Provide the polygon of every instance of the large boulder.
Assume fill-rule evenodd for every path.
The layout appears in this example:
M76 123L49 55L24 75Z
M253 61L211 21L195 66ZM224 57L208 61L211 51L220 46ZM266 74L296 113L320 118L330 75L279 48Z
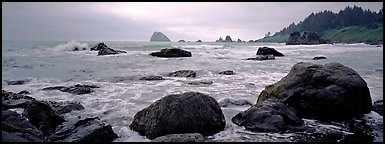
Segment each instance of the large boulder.
M161 49L161 51L159 52L154 52L150 53L151 56L162 57L190 57L192 56L191 52L187 51L177 48L164 48L166 49Z
M244 126L246 129L259 132L284 132L291 129L289 128L294 127L301 126L303 122L301 117L299 117L294 109L284 103L272 100L267 100L251 107L245 111L241 112L237 114L232 118L232 122L240 126Z
M253 104L246 100L242 99L238 100L230 99L227 98L219 102L220 107L227 107L232 105L235 106L252 106Z
M36 101L31 104L24 110L23 115L24 116L35 126L46 135L48 135L52 134L57 126L65 121L63 117L58 114L57 113L54 109L47 104L42 102Z
M304 32L304 33L301 37L301 34L297 31L292 33L291 33L286 43L286 45L298 45L303 44L308 45L323 44L327 44L332 43L328 40L325 40L320 38L319 34L315 32Z
M225 118L216 100L208 95L197 92L187 92L180 94L174 94L168 95L164 97L152 104L148 107L143 109L135 114L133 122L129 126L132 130L136 131L141 135L143 135L150 139L170 134L197 133L204 135L211 135L218 132L223 130L226 124L225 122Z
M273 85L266 86L264 90L260 94L256 103L261 103L268 99L276 99L288 104L290 106L297 110L298 114L302 117L307 118L311 118L323 120L342 120L349 119L353 117L360 117L372 110L372 102L369 90L365 81L356 71L341 64L337 63L330 63L322 65L305 62L301 62L294 65L290 70L289 74Z
M277 57L281 56L285 56L284 55L273 48L265 47L261 47L259 48L258 49L256 55L268 55L279 56Z
M165 35L161 32L154 32L150 39L150 42L170 42L170 39Z
M2 110L2 142L43 142L44 137L42 132L29 122L26 118L15 112L10 110Z
M21 108L26 108L35 101L37 100L31 97L20 94L17 94L12 92L8 92L4 90L2 90L2 109L6 109Z
M172 72L167 75L167 76L174 77L196 77L196 72L191 70L177 70L179 71Z

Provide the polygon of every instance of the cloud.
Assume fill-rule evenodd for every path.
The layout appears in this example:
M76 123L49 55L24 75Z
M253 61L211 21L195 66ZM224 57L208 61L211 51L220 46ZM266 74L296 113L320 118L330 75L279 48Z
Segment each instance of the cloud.
M268 32L275 33L293 22L297 23L302 20L310 14L326 10L337 12L348 6L358 5L366 9L370 8L377 12L382 6L381 2L376 3L372 2L351 3L343 2L280 2L276 3L268 2L223 2L219 3L215 2L197 2L192 3L180 2L167 2L156 3L152 2L140 3L108 3L104 2L58 3L54 2L48 3L40 2L36 3L22 3L2 2L2 32L3 40L117 40L148 41L151 35L155 31L160 31L166 34L171 40L175 41L182 39L193 41L200 39L204 41L213 41L229 34L234 40L239 38L243 40L258 39L262 37Z

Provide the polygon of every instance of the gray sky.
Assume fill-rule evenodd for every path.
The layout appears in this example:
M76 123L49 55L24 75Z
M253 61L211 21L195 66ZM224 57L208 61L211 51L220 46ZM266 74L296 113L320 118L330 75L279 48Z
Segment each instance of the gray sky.
M169 37L173 42L182 39L191 41L195 41L199 39L203 41L214 41L220 37L224 38L229 34L233 40L241 39L246 41L260 39L268 32L274 33L286 27L292 22L297 23L305 18L313 12L315 13L326 10L332 11L336 13L348 6L357 6L377 12L380 10L383 4L382 2L198 2L189 3L185 2L147 2L143 3L133 2L115 2L111 3L101 2L81 2L71 3L67 2L63 3L56 2L50 3L44 2L22 3L2 2L2 40L75 40L79 41L86 40L106 41L111 40L144 41L148 41L154 31L160 31Z

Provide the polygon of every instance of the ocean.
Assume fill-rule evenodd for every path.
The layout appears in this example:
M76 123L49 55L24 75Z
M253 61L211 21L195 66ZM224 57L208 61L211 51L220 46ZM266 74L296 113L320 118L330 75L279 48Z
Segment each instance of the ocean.
M205 42L201 43L191 42L137 42L115 41L103 41L107 46L119 50L123 50L128 52L114 55L97 56L98 51L90 51L89 48L102 41L2 41L2 90L10 91L16 93L23 90L30 91L30 96L40 100L69 101L78 101L84 106L86 110L70 112L72 114L84 114L96 116L110 124L119 137L115 142L150 141L129 128L135 114L166 95L192 91L205 93L219 101L228 98L236 100L241 99L246 100L254 104L258 96L265 86L272 84L278 81L288 73L293 65L299 62L308 62L320 64L338 62L358 72L363 79L367 82L373 102L383 99L383 45L379 47L360 43L354 44L286 45L282 43L225 43ZM208 138L214 141L292 141L293 133L259 133L249 131L232 123L231 118L236 114L249 108L249 106L232 106L222 108L226 121L226 129ZM78 95L57 91L43 91L42 88L54 86L68 86L76 84L96 85L101 87L89 94ZM171 58L162 58L150 56L149 53L171 47L177 47L191 52L193 57ZM282 57L276 57L275 60L257 61L244 59L255 57L257 49L264 46L271 47L286 55ZM166 74L179 70L194 70L197 74L196 78L172 77L167 77ZM368 122L374 122L382 124L383 117L374 112L364 115ZM338 126L317 124L315 120L305 119L305 123L309 125L316 125L323 129L339 129ZM154 81L148 81L138 80L141 76L160 75L166 80ZM25 85L7 85L7 81L19 80L30 79ZM374 141L383 141L382 129L374 132ZM189 85L193 81L212 81L212 84L204 85ZM227 70L233 70L236 75L221 75L217 73ZM88 48L86 50L72 51L73 46ZM328 59L316 60L311 60L316 56L324 56Z

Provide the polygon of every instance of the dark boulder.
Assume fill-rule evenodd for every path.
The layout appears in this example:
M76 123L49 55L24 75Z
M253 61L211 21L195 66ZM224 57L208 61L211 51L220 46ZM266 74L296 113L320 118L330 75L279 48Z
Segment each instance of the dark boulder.
M90 85L83 85L77 84L73 86L67 86L69 87L64 86L60 86L48 87L41 89L44 90L59 90L63 92L66 92L76 95L88 94L89 93L94 92L93 88L99 88L98 86Z
M31 104L24 110L23 114L29 121L46 135L52 134L55 130L56 127L60 124L65 121L64 118L57 114L55 110L47 104L43 103L43 102L36 101Z
M326 59L326 57L322 56L317 56L313 58L313 60Z
M150 53L151 56L162 57L190 57L192 56L191 52L187 51L177 48L164 48L166 49L161 49L161 51L159 52L154 52Z
M245 60L261 60L259 61L266 60L275 60L275 59L274 55L257 55L256 57L252 58L248 58Z
M227 107L231 105L240 106L252 106L253 104L246 100L238 100L228 99L229 98L225 99L219 102L220 107Z
M168 74L167 76L172 77L196 77L196 72L195 72L191 70L179 70Z
M197 40L196 42L203 42L201 40Z
M110 55L122 53L128 53L125 51L119 50L115 50L111 48L107 47L107 48L100 49L98 52L98 56L101 55Z
M32 80L28 79L24 79L26 80L20 80L10 81L6 81L8 85L22 85Z
M180 40L177 42L187 42L184 40Z
M213 83L212 81L191 81L193 82L188 82L188 84L193 85L209 85Z
M379 101L374 102L373 107L373 111L377 112L378 114L383 115L383 100L379 100Z
M105 48L109 48L103 43L98 43L98 44L91 48L90 50L93 51L98 51Z
M226 70L226 71L219 72L219 74L228 75L234 75L234 72L230 70Z
M60 125L59 125L54 134L49 137L48 136L48 141L53 142L111 142L115 139L118 138L117 134L113 132L111 125L107 125L100 120L100 119L96 117L94 118L85 118L81 119L71 120Z
M6 109L21 108L27 108L32 102L37 101L34 98L20 94L17 94L12 92L8 92L4 90L2 90L2 109Z
M148 107L143 109L135 114L133 122L129 126L132 130L136 131L141 135L143 135L150 139L169 134L198 133L205 135L211 135L223 130L226 124L224 116L219 106L217 101L213 98L207 95L197 92L187 92L180 94L174 94L168 95L164 97L152 104Z
M237 42L244 42L240 39L238 39Z
M32 93L26 90L24 90L17 93L18 94L30 94Z
M155 138L150 142L204 142L203 135L202 135L198 133L190 133L186 134L171 134Z
M265 88L260 94L256 103L262 103L264 100L272 98L282 101L297 110L298 113L301 117L324 120L345 120L355 117L359 117L364 114L369 113L372 109L372 102L369 90L366 83L363 78L361 78L357 72L350 68L338 63L330 63L322 65L303 62L301 62L294 65L288 74L275 84L267 86Z
M43 133L40 131L33 125L24 117L17 113L13 111L7 110L2 110L2 142L43 142L44 138Z
M284 55L273 48L265 47L261 47L259 48L258 49L256 55L272 55L280 57L278 56L284 56Z
M231 38L230 36L226 36L225 40L223 41L226 42L234 42Z
M148 76L144 77L142 77L138 80L163 80L165 79L161 76Z
M232 118L232 122L240 126L244 126L246 129L259 132L284 132L291 129L291 127L301 127L303 123L302 118L298 116L295 110L289 106L283 103L277 101L271 100L267 100L251 107L245 111L241 112L237 114ZM293 129L294 132L298 129Z

